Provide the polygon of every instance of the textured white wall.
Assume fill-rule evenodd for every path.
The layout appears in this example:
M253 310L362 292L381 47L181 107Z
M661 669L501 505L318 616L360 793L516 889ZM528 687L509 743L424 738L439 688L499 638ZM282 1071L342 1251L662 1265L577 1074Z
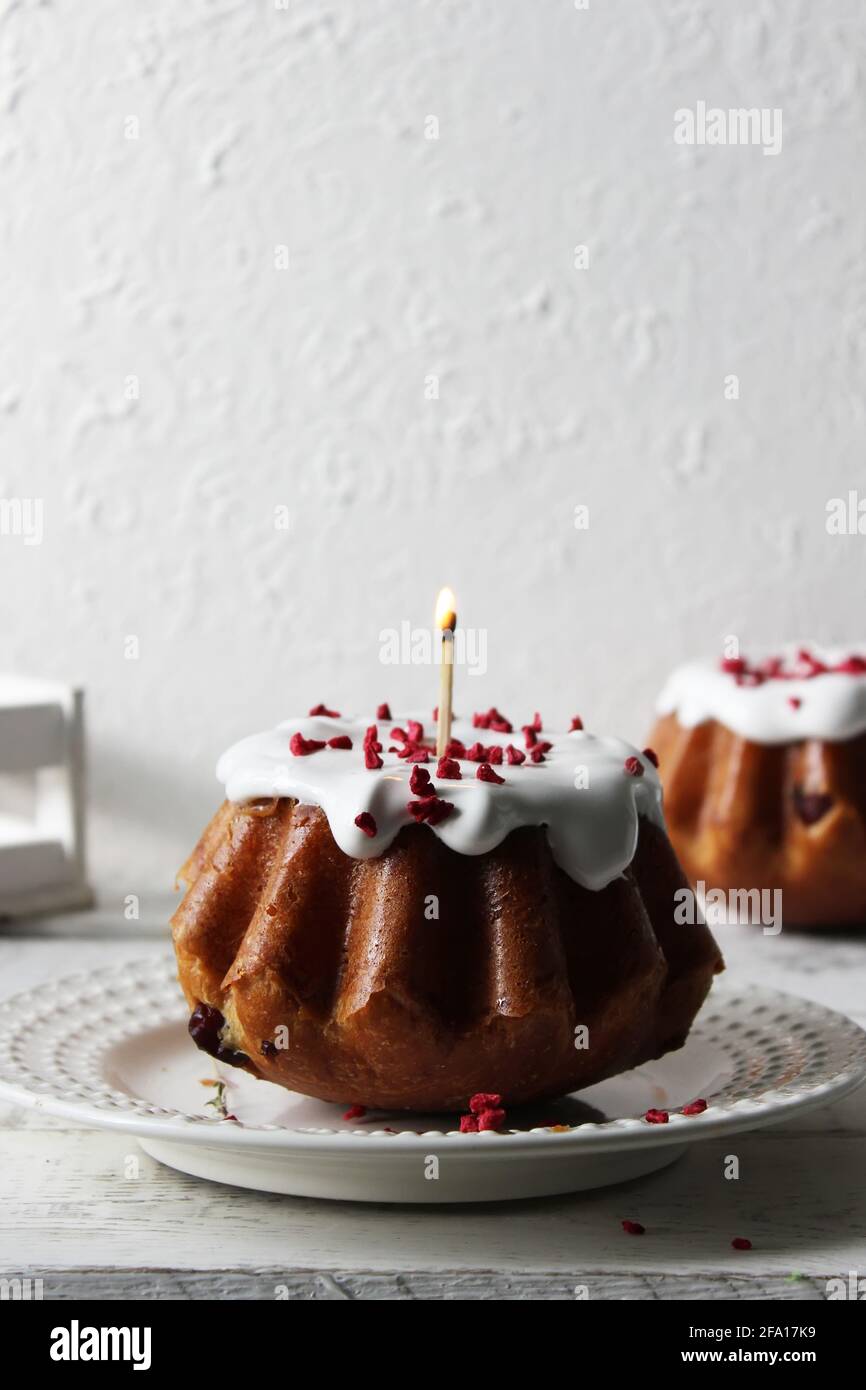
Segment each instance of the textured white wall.
M378 636L383 626L426 622L439 584L454 585L466 624L488 629L489 674L459 681L456 703L564 717L579 709L591 724L640 739L655 691L671 663L737 632L746 644L811 633L835 640L861 634L865 537L827 535L824 504L863 479L865 14L860 0L591 1L587 12L567 0L275 0L57 0L52 4L0 2L0 496L44 499L44 543L0 535L3 667L83 681L88 688L95 876L108 894L167 884L218 797L211 764L227 741L321 699L352 709L378 699L433 705L435 679L427 669L381 667ZM676 146L673 112L698 103L783 109L783 150ZM738 374L740 400L724 399L724 378ZM589 530L574 529L575 505L589 506ZM575 244L589 247L589 268L574 269ZM424 399L427 376L440 377L439 400ZM289 531L274 528L276 507L289 507ZM140 659L125 659L126 636L139 637Z

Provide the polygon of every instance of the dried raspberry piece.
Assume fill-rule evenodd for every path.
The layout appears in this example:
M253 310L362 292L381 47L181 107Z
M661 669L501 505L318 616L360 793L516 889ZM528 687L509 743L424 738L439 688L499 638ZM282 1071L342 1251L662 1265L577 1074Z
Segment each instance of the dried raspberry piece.
M538 764L546 761L544 749L541 745L536 745L529 750L529 757L534 764Z
M436 776L442 779L461 780L461 772L458 761L444 754L437 764Z
M582 720L579 716L573 716L571 720L569 732L581 731L585 728Z
M478 1132L479 1124L478 1119L473 1113L460 1116L459 1127L459 1133L469 1133Z
M472 727L477 728L485 729L489 728L490 719L488 713L480 712L474 712L472 718Z
M341 735L330 738L327 742L328 747L341 750L349 750L353 747L351 738L347 735Z
M429 751L426 747L410 745L406 754L400 754L406 757L408 762L414 764L423 764L429 762L430 758Z
M306 756L325 748L325 742L320 740L306 739L298 731L291 737L289 745L290 750L294 756Z
M486 761L487 757L487 750L480 742L476 742L468 748L465 755L468 760L478 763Z
M448 743L445 750L445 756L453 758L466 758L466 749L464 744L459 740L455 738L451 738Z
M317 717L340 718L339 712L328 709L325 705L320 703L309 711L309 717Z
M536 731L532 725L527 725L522 727L522 731L524 735L525 746L528 750L535 746L538 741Z
M363 745L364 749L371 748L376 752L382 752L382 745L378 738L378 728L375 724L368 727L365 732L363 739Z
M410 719L407 723L407 735L409 740L414 743L419 743L423 740L424 734L424 730L423 726L420 722Z
M644 1118L647 1123L652 1124L667 1124L669 1121L669 1114L666 1110L651 1108L645 1114Z
M344 1113L342 1118L346 1121L350 1121L362 1118L367 1115L367 1108L363 1105L357 1104L353 1104Z
M788 698L788 704L795 710L799 709L802 704L801 698L792 696Z
M502 1108L502 1096L495 1093L476 1093L469 1099L469 1109L472 1114L479 1114L485 1110Z
M489 763L485 762L479 765L476 772L476 779L482 782L499 785L504 784L505 779L498 775L490 765Z
M417 765L412 768L409 781L410 789L415 796L422 796L435 795L435 790L431 783L429 771L424 766Z
M364 748L365 767L369 770L375 770L380 769L383 765L383 761L372 744Z
M847 658L832 669L839 673L846 674L859 675L866 674L866 658L860 656L852 655Z
M752 1242L747 1238L737 1237L731 1240L732 1247L737 1250L743 1251L752 1250Z
M393 718L389 707L388 702L384 702L377 706L376 715L377 720L385 721L389 721Z
M432 715L432 719L434 723L438 724L439 712L439 708L437 704L433 709Z
M404 742L408 741L408 736L405 730L399 726L395 726L390 731L390 737L399 741Z
M701 1114L708 1108L708 1104L706 1100L702 1098L698 1098L683 1106L681 1112L684 1115L689 1116Z
M354 824L367 836L373 838L377 833L377 825L375 820L370 812L365 811L360 813L355 817Z
M492 707L489 713L490 717L490 722L489 726L492 731L500 733L509 733L513 732L513 725L496 707Z
M642 751L642 756L648 760L655 768L659 768L659 760L658 756L652 748L644 748Z
M496 1131L502 1128L506 1118L506 1113L504 1109L492 1108L481 1112L478 1117L478 1128L479 1132L490 1131Z
M645 769L639 759L635 756L629 756L624 763L624 769L629 775L637 777L643 776Z
M746 661L742 658L736 658L723 658L720 662L720 670L725 673L735 675L746 673L747 665Z
M541 732L543 727L540 713L536 711L533 718L531 725L525 727L531 727L536 732Z
M624 1219L621 1223L624 1232L631 1235L643 1235L645 1232L645 1227L640 1223L636 1221L628 1219Z
M506 748L506 758L508 763L512 765L517 765L521 764L525 761L526 755L523 751L517 748L510 743Z
M492 765L500 765L503 761L503 747L500 745L490 745L488 749L488 762Z
M418 822L425 822L434 826L448 817L454 809L454 805L443 800L434 794L432 794L414 801L407 802L407 809L412 817Z

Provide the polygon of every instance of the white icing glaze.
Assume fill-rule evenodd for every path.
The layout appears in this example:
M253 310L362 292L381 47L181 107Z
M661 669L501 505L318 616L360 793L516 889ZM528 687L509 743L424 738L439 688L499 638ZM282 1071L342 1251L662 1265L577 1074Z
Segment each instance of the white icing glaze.
M713 719L748 741L764 744L778 744L807 739L830 741L848 739L866 731L866 675L833 672L802 678L768 679L759 685L738 684L733 675L721 670L718 660L689 663L672 672L659 696L655 707L659 715L675 714L681 726L691 728ZM853 653L866 652L866 644L840 651L812 645L807 648L826 665L835 665ZM796 647L782 649L787 669L795 669Z
M460 759L462 780L437 779L435 754L426 765L439 796L456 807L448 818L430 828L450 849L465 855L479 855L497 846L513 828L530 825L545 826L553 857L567 874L585 887L598 891L623 873L635 855L640 815L663 827L661 783L653 764L625 742L582 732L554 734L545 730L538 737L553 744L541 764L496 765L504 786L477 781L477 763ZM323 808L336 842L347 855L363 859L381 856L403 826L414 823L406 804L416 798L408 787L412 767L388 749L402 746L388 736L393 726L406 727L407 716L388 720L310 717L288 720L272 730L242 740L221 756L216 770L231 802L287 796ZM524 746L523 733L499 734L455 719L451 735L469 747L473 743ZM305 756L293 756L288 741L297 731L306 739L324 740L346 733L354 742L351 751L325 749ZM361 742L367 727L377 721L383 768L366 770ZM356 815L368 810L376 820L377 834L370 839L354 824ZM645 769L644 776L631 776L623 769L626 757L637 755ZM435 727L428 716L424 739L433 742ZM582 768L588 785L575 785Z

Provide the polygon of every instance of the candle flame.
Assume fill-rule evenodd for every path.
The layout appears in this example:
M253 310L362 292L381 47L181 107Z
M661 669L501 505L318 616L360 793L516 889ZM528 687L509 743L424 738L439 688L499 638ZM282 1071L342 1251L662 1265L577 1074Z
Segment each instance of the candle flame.
M439 592L435 612L435 623L442 631L449 630L453 632L456 627L457 618L456 611L456 598L451 588L445 587Z

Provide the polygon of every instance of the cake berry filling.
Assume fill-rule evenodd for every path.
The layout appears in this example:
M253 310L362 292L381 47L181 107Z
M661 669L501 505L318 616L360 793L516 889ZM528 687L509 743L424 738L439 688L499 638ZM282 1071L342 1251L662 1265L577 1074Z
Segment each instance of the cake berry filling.
M805 792L801 787L795 787L793 796L794 805L797 816L804 825L809 826L816 824L830 811L834 803L832 796L827 793Z
M226 1020L220 1011L203 1003L199 1003L191 1014L188 1025L189 1034L198 1048L219 1061L231 1065L252 1070L249 1056L225 1044L222 1037L226 1024Z

